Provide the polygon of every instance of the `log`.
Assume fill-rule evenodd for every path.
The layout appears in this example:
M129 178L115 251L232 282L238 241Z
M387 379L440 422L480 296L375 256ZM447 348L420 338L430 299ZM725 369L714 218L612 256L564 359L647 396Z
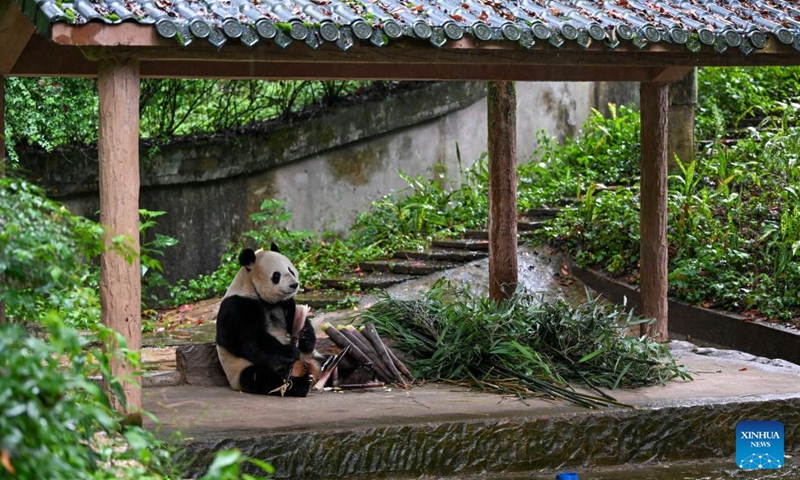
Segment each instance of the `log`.
M176 356L177 370L181 376L182 382L190 385L201 386L230 386L220 362L215 343L204 343L202 344L194 344L179 346L176 350Z
M642 316L656 319L655 324L641 324L641 333L661 342L668 342L668 245L667 241L668 195L667 173L668 167L668 107L669 85L665 83L642 83L640 88L641 104L641 160L640 263L640 285L642 304Z
M487 85L488 119L489 200L489 297L497 302L511 297L516 289L518 281L517 244L517 204L516 151L516 95L514 83L507 81L489 81Z
M141 284L139 224L139 65L137 60L112 58L100 61L98 66L99 120L98 144L99 166L100 221L106 232L106 249L101 255L100 264L101 274L100 283L101 315L103 324L121 334L130 350L137 352L141 349ZM127 417L127 421L140 424L142 400L140 378L134 374L133 366L120 355L112 356L110 368L112 376L122 379L122 398L117 398L109 385L105 385L115 408ZM112 248L112 239L125 238L129 253ZM112 336L105 347L112 352L122 347Z

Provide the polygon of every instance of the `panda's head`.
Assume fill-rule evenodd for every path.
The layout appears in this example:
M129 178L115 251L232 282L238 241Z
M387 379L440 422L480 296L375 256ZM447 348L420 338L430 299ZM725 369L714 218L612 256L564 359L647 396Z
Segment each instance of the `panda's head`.
M256 252L249 248L245 248L239 255L239 262L242 267L234 279L225 296L237 295L248 297L255 297L270 303L275 303L293 298L299 289L299 278L297 270L288 258L281 254L273 242L270 251L260 251Z

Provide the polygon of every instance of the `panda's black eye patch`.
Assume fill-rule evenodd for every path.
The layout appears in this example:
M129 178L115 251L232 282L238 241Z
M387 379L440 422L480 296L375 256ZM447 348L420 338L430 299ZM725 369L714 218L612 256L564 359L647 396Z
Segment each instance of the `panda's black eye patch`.
M288 268L289 273L293 276L296 277L296 273L290 268Z
M271 278L271 280L273 284L277 284L279 283L281 278L281 274L278 272L274 272Z

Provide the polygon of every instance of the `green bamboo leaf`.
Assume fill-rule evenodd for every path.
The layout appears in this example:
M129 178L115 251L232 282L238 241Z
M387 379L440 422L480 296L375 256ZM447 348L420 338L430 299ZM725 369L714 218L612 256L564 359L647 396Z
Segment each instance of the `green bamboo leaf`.
M580 359L579 358L578 363L583 363L588 361L596 357L602 353L603 353L603 348L601 345L601 347L594 351L584 356Z

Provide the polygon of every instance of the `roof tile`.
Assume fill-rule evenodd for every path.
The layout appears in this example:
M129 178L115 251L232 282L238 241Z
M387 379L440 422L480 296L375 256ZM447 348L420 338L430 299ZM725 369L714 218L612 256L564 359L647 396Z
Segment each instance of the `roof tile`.
M201 39L219 47L232 40L250 46L267 40L285 48L293 42L303 42L313 49L332 42L345 51L360 41L380 47L403 38L423 39L437 48L468 35L479 41L514 42L527 49L542 41L558 48L570 42L585 47L600 43L613 50L625 41L640 49L656 43L683 45L693 52L707 47L721 53L735 47L745 54L765 48L771 39L800 50L800 7L787 0L412 0L72 0L19 0L24 12L44 34L54 22L80 25L90 22L118 23L133 22L154 26L160 36L174 39L184 46Z

